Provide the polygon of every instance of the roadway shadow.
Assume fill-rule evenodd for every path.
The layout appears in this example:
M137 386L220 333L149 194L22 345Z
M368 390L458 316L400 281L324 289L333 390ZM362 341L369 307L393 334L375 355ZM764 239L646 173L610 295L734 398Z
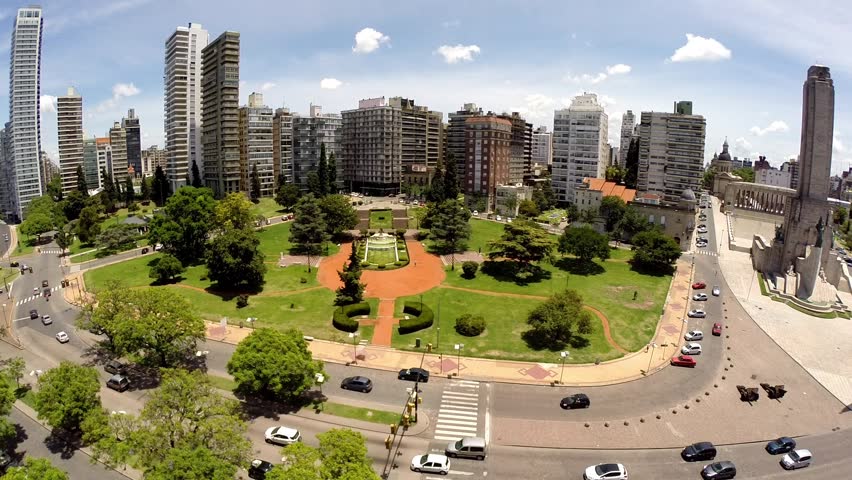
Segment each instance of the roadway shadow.
M77 450L82 447L82 432L78 431L70 432L59 429L55 429L45 438L44 443L46 447L51 453L58 454L64 460L72 458Z
M852 404L848 404L850 405L846 405L840 412L841 414L846 413L852 412Z
M278 420L281 415L287 415L294 414L302 409L311 406L315 407L328 399L326 396L318 391L314 390L307 392L298 398L291 402L284 402L264 397L252 395L247 395L238 390L234 392L235 396L241 401L240 406L243 413L251 420L259 418L266 418L274 420Z
M505 260L488 260L482 263L481 270L482 272L500 282L511 282L521 286L533 283L539 283L545 280L549 280L552 276L551 272L544 269L537 265L533 264L525 265L520 262Z
M533 329L529 329L520 335L529 348L537 351L546 350L553 352L557 352L563 350L567 345L574 349L581 349L589 346L590 342L586 337L578 334L572 335L566 342L556 340L550 337L546 337L535 334Z
M15 459L19 460L23 458L23 453L20 454L14 453L21 444L29 438L29 437L25 429L20 424L13 424L14 431L14 435L10 436L2 445L3 450L9 453L13 458L13 464ZM19 456L21 458L15 458Z
M585 261L578 258L566 257L562 257L552 265L568 273L581 276L598 275L604 273L605 271L604 267L593 261Z

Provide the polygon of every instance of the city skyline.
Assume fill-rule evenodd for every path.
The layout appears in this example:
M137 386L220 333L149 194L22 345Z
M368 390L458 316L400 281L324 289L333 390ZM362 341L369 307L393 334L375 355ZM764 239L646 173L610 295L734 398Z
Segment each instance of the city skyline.
M163 147L163 43L176 28L196 21L212 32L232 30L241 32L240 106L253 91L263 92L268 106L306 114L311 102L335 113L356 107L359 99L400 95L447 114L469 101L494 112L519 111L530 122L552 128L554 110L567 107L573 96L586 90L599 95L610 120L610 142L617 146L622 112L667 111L674 100L691 100L708 125L706 161L727 136L734 156L766 155L775 167L798 152L800 107L794 94L801 68L817 59L833 68L839 91L851 80L852 64L840 54L848 36L840 27L847 12L795 11L793 2L774 2L772 11L760 11L761 2L724 2L705 7L691 1L655 10L652 21L639 5L627 4L608 10L604 23L566 25L559 18L594 18L604 12L591 5L539 4L533 11L508 3L499 3L485 22L474 5L435 4L435 8L417 13L417 25L398 20L413 17L414 7L376 3L383 8L354 8L341 3L335 7L302 5L288 7L286 15L230 15L213 8L197 11L181 3L162 10L154 0L130 0L114 4L76 5L44 0L45 24L42 77L42 144L51 157L57 159L55 99L73 85L84 98L84 132L100 137L130 108L135 108L141 121L143 149L153 144ZM849 167L852 156L852 125L841 98L838 105L833 174ZM9 36L14 10L24 4L0 8L0 35ZM272 2L250 2L243 11L276 12ZM677 29L648 29L637 23L644 20L678 25ZM0 83L0 104L8 103L8 85ZM101 41L120 34L122 42ZM767 32L785 30L785 39ZM88 50L81 47L94 44L99 48ZM761 22L751 22L758 13Z

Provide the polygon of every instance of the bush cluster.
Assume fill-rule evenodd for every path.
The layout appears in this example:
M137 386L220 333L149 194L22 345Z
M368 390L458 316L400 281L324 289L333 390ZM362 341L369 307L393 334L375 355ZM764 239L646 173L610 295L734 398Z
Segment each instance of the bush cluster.
M480 335L486 328L484 317L477 315L466 314L456 319L455 328L460 335L471 337Z
M474 278L477 271L479 267L478 263L473 261L465 261L462 265L463 276L466 278Z
M398 331L402 334L412 333L430 327L433 323L434 315L432 309L418 301L406 301L402 312L411 318L400 320Z
M354 332L358 330L359 324L353 317L370 314L370 305L366 302L362 302L335 308L333 315L333 326L339 330L347 332Z

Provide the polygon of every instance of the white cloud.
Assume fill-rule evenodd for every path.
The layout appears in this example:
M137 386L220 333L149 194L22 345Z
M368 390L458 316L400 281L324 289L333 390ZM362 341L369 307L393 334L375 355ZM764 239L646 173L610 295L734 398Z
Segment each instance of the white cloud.
M458 19L455 19L451 20L445 21L441 24L443 28L456 28L460 27L461 23L462 22Z
M705 61L711 61L726 60L731 58L731 51L718 41L712 38L707 38L687 33L687 43L676 50L672 56L668 59L672 62Z
M531 118L538 118L552 116L553 108L555 101L553 98L539 93L529 94L524 98L524 105L520 107L511 107L511 111L516 111L520 113L528 120Z
M595 75L588 74L576 75L566 74L563 78L563 80L568 82L582 84L597 84L605 80L609 76L605 73L602 72Z
M619 63L615 65L606 67L606 73L609 75L614 75L625 74L629 73L632 69L632 67L628 65Z
M275 87L276 85L276 83L270 82L266 82L262 84L261 89L262 91L266 91Z
M239 84L239 89L243 89L247 84L247 81L243 80L240 80L238 86Z
M102 113L117 106L118 102L123 98L139 95L140 91L133 83L125 84L127 83L118 83L113 86L112 90L113 94L111 98L98 104L96 108L97 112Z
M754 126L749 130L752 135L762 136L768 133L782 132L786 132L789 130L789 126L783 121L779 120L775 120L769 124L766 128L761 128L757 126Z
M739 137L734 140L735 147L736 146L742 148L743 150L747 150L752 148L752 144L746 139L743 137Z
M618 102L615 99L607 95L603 94L599 95L598 99L600 104L604 107L609 107L614 105Z
M40 98L40 111L44 113L47 112L52 112L52 113L56 112L56 107L57 97L49 95L42 95Z
M838 132L834 132L833 141L833 150L838 153L847 153L847 149L840 138L840 134Z
M575 33L571 33L571 38L572 40L577 38L577 34Z
M458 44L454 46L446 45L441 46L437 49L436 53L440 54L448 64L454 64L463 61L473 61L473 54L479 54L481 51L480 47L476 45L464 45Z
M323 78L320 83L320 87L323 89L328 89L332 90L336 89L341 86L343 82L335 78Z
M390 39L389 37L374 29L367 27L356 33L355 38L355 46L352 47L352 51L358 54L363 54L370 53L378 49L382 43L387 43Z
M141 7L148 3L152 0L119 0L100 5L89 9L74 9L74 15L49 15L45 16L45 20L44 31L49 34L53 34L59 32L69 25L77 27L110 17L123 12Z

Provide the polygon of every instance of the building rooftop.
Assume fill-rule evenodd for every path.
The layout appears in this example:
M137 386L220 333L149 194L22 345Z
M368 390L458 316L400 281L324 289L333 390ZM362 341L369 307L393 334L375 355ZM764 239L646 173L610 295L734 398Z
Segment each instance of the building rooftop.
M615 182L607 181L601 178L586 178L582 181L587 184L589 190L601 192L603 197L608 196L616 196L622 199L625 203L629 203L633 201L636 195L636 190L627 188L626 186L617 184Z

